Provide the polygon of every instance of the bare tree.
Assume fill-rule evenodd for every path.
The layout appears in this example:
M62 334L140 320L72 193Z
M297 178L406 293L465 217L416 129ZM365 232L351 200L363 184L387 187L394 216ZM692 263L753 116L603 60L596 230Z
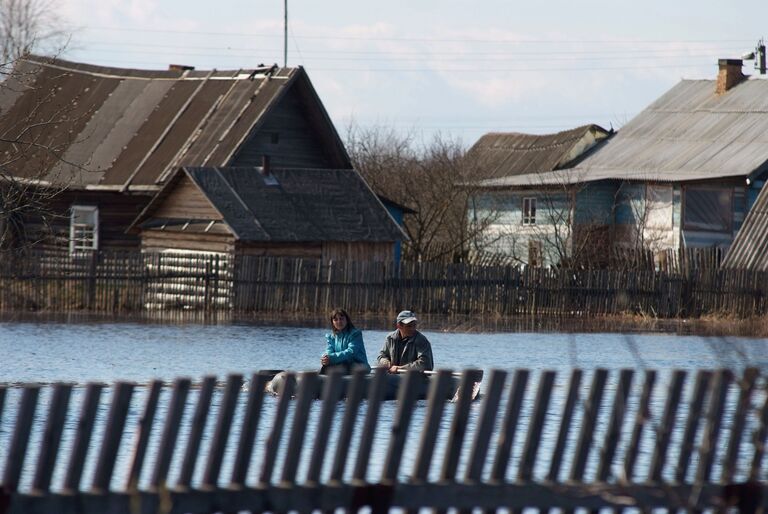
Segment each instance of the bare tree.
M464 261L469 257L471 248L487 243L480 235L491 222L492 213L479 218L468 216L468 201L475 193L474 180L478 172L476 164L468 157L460 142L437 135L427 144L418 143L413 133L400 134L393 129L379 126L365 129L353 124L347 130L347 146L354 165L376 192L414 210L415 214L406 217L404 228L409 238L404 244L404 258L420 261Z
M64 25L56 11L56 2L52 0L0 0L0 50L2 57L0 64L0 97L18 97L33 90L32 100L17 112L9 114L9 104L2 114L7 117L0 132L0 248L18 247L33 244L40 235L27 233L25 220L34 216L37 227L49 227L54 216L59 216L51 206L53 200L66 186L65 182L52 180L48 175L51 160L61 160L63 151L69 143L65 137L51 137L51 128L58 125L60 134L65 134L67 124L73 122L70 105L52 109L49 105L53 98L53 90L35 84L35 67L21 62L22 57L34 51L43 51L52 55L58 54L66 45L68 38ZM26 168L22 174L17 171L22 167Z
M53 0L0 0L0 49L2 62L6 66L10 65L18 58L31 52L41 50L51 53L59 53L68 40L68 33L57 13L57 3Z

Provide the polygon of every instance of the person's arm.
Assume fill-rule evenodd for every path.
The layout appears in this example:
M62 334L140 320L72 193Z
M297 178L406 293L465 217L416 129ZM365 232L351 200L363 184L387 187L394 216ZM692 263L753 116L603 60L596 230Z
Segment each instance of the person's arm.
M391 356L389 350L390 346L389 341L389 336L386 337L383 347L381 349L377 358L377 362L378 366L382 367L391 368Z
M401 366L398 368L407 370L430 371L434 368L431 345L427 339L423 335L420 337L416 337L414 342L416 351L416 359L412 362Z

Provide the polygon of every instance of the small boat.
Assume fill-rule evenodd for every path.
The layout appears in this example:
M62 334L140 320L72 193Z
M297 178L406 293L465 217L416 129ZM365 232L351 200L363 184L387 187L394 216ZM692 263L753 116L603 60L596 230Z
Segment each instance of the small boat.
M401 383L405 380L406 373L386 374L386 384L383 400L387 401L396 400ZM417 399L426 399L429 393L430 384L438 372L426 371L417 374ZM279 371L266 383L265 392L273 395L279 396L285 384L289 371ZM456 401L458 397L462 374L458 372L452 372L450 376L450 385L447 389L444 400ZM471 375L472 399L478 399L480 386L483 376L483 370L467 370ZM346 375L341 378L342 383L340 398L342 399L347 397L353 377L353 375ZM375 373L365 374L362 396L367 397L369 387L375 377ZM320 399L323 392L325 381L329 379L327 375L318 375L320 385L316 392L316 399ZM300 382L302 376L299 372L296 382Z

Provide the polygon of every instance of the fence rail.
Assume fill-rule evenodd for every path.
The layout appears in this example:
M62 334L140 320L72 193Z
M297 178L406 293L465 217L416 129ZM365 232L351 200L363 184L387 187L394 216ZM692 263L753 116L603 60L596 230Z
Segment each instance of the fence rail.
M265 402L264 387L274 372L254 373L243 395L243 375L230 375L222 385L209 376L193 388L189 379L178 378L167 392L159 380L143 387L143 408L135 404L136 383L119 382L109 389L109 409L100 409L103 384L87 384L72 423L71 384L24 385L6 410L16 410L5 453L0 500L1 513L151 513L276 512L371 508L373 512L430 507L438 509L605 508L720 510L732 506L748 514L768 506L764 452L768 427L768 406L765 377L751 367L738 374L730 370L699 370L693 378L683 369L666 374L646 369L633 388L634 370L572 370L566 384L558 384L555 371L532 372L524 369L488 372L480 404L471 401L472 370L463 371L455 403L440 401L452 373L442 369L432 376L427 401L416 402L421 375L415 371L404 376L390 417L382 415L386 371L379 369L372 375L354 372L345 403L339 401L341 375L319 377L315 372L289 374L279 398ZM48 412L42 417L35 413L44 391ZM30 442L35 426L42 434L33 452ZM91 459L95 469L88 481L82 472ZM372 448L381 448L383 456L376 469ZM0 403L16 389L0 387ZM93 434L100 418L103 426L100 439ZM70 441L67 455L60 449L63 438ZM170 479L172 462L177 467L175 482ZM55 469L63 475L52 486Z
M635 314L668 318L723 314L738 317L761 316L767 312L768 273L689 266L678 272L624 269L608 270L541 269L506 266L404 262L399 265L373 262L346 262L242 256L234 258L208 254L124 253L104 252L78 255L31 252L19 256L4 255L0 263L0 310L40 310L56 312L87 311L112 312L165 309L252 312L324 313L340 304L357 313L386 314L408 307L425 314L516 316L540 316L589 317L612 314Z

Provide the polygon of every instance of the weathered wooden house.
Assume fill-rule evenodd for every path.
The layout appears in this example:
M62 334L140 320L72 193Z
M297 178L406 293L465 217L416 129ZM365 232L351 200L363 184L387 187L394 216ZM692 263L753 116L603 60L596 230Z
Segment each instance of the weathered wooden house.
M498 255L506 255L520 262L541 262L541 245L535 236L539 228L535 222L537 214L541 220L542 210L549 208L546 202L539 202L524 189L495 185L512 177L523 176L528 177L551 173L573 166L606 141L613 133L593 124L553 134L489 133L481 137L469 151L469 155L477 167L479 176L484 178L479 185L480 194L473 197L470 206L470 221L482 222L487 225L485 229L485 250ZM556 190L552 190L550 196L554 201Z
M393 262L395 243L403 237L401 230L376 196L356 171L351 169L321 169L275 168L265 165L261 167L185 167L177 169L132 225L130 231L139 235L142 249L149 252L183 251L212 252L231 257L248 255L314 258L325 261L343 260Z
M615 135L576 165L555 171L508 176L483 181L476 208L498 210L496 250L512 253L526 263L554 265L571 258L599 258L613 247L640 248L654 250L709 247L727 248L737 235L768 174L768 80L743 76L741 60L720 60L718 80L683 80L631 120Z
M341 170L352 168L346 150L303 68L280 68L276 66L224 71L202 71L176 65L165 71L109 68L32 56L19 60L13 74L0 87L0 159L3 163L1 187L23 187L25 192L17 197L21 208L15 210L16 238L74 251L139 247L139 235L125 231L179 167L260 166L266 154L275 168L289 168ZM8 214L18 206L3 205Z

